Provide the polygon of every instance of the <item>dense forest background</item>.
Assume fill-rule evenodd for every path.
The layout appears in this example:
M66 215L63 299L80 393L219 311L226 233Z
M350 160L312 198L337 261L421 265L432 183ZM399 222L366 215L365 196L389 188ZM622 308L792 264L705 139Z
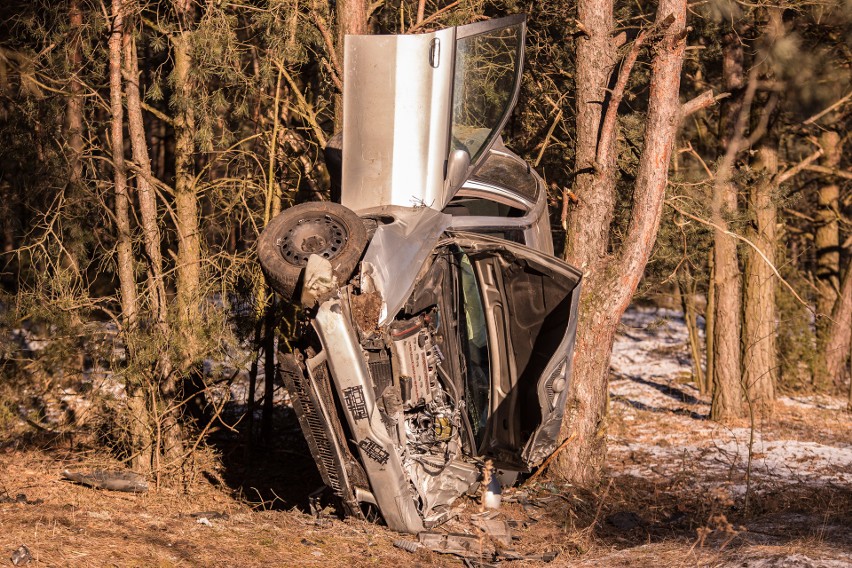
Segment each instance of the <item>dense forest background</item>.
M852 114L852 5L849 0L699 0L686 5L686 27L678 28L650 2L444 0L232 0L69 0L61 2L11 0L0 6L0 429L10 431L21 417L33 433L86 433L90 444L107 449L139 471L165 477L183 472L213 431L241 427L248 448L273 436L275 352L299 331L297 309L276 301L264 282L253 248L258 234L274 215L297 202L329 199L330 187L322 150L341 123L342 36L347 33L413 33L515 13L528 14L527 60L520 101L504 134L505 143L535 166L549 184L554 240L590 277L583 317L610 313L608 344L636 284L620 292L626 300L610 307L593 300L609 293L599 260L628 247L649 143L647 120L654 104L652 79L664 41L681 42L678 128L660 206L659 232L652 222L650 259L632 264L641 299L683 309L690 332L694 382L713 397L713 420L771 420L777 392L851 392L849 355L852 332L852 169L848 130ZM594 433L606 427L606 372L610 348L599 348L596 365L580 366L574 394L592 409L575 420L585 421L585 456L604 452ZM106 375L118 386L117 394L90 390L91 409L83 416L60 404L68 389ZM226 399L214 393L248 368L248 403L235 422L221 415ZM603 75L598 101L580 97L592 66ZM597 467L578 469L566 462L559 475L589 479ZM600 163L599 134L615 149ZM58 415L48 411L54 401L65 411Z

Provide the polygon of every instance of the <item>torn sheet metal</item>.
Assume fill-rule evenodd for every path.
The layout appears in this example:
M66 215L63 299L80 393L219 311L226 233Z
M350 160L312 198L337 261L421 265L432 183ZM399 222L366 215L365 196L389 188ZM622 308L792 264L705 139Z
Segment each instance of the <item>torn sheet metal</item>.
M374 289L380 294L383 300L379 322L380 327L388 324L404 305L414 288L417 277L423 265L444 232L451 225L452 217L426 207L412 208L394 208L383 208L375 214L392 212L395 218L393 222L378 227L365 253L362 264L362 280L370 280Z

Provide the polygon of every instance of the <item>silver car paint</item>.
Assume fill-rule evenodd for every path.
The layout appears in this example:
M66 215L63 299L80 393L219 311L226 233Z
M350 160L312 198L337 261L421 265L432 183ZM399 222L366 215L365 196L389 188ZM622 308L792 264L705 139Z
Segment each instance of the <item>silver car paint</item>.
M449 200L444 190L444 163L449 153L448 136L453 78L453 45L455 41L455 28L419 35L379 36L345 36L344 64L343 127L345 141L343 147L342 204L358 213L381 206L412 207L422 205L441 211Z

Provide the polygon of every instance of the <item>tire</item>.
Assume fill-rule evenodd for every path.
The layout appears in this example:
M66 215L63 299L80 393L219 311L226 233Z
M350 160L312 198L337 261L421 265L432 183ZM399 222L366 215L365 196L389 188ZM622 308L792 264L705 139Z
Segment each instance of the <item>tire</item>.
M367 244L367 233L362 221L354 212L339 204L331 202L309 202L286 209L269 223L259 237L257 247L260 264L271 287L286 300L292 299L309 256L315 253L329 260L339 283L344 284L353 273Z

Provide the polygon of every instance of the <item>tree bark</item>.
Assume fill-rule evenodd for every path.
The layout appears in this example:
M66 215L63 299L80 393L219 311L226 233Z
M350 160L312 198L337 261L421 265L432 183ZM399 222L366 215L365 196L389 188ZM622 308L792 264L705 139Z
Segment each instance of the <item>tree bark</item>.
M67 102L66 113L68 142L70 153L69 159L70 181L73 187L79 186L83 180L83 156L84 148L83 129L83 117L84 107L83 86L76 75L81 72L83 60L81 35L83 24L83 17L79 5L79 0L69 0L69 15L71 34L69 45L69 65L71 76L69 87L70 95Z
M712 394L715 372L714 368L715 364L714 358L715 352L714 340L715 336L715 266L714 262L715 254L714 248L711 248L708 254L708 268L709 276L705 312L705 354L706 358L705 381L708 393Z
M724 39L723 54L723 79L725 90L737 94L723 104L720 142L724 154L716 173L711 204L711 219L714 225L714 262L715 276L713 284L715 288L713 394L711 409L711 416L713 420L725 421L742 415L741 368L741 301L742 287L737 254L737 241L726 233L730 228L729 217L737 213L737 188L731 179L741 137L745 127L742 110L744 81L743 66L743 49L738 37L733 33L727 33Z
M199 224L198 199L194 176L194 141L195 117L192 102L193 84L190 75L192 61L190 49L191 32L184 31L172 37L174 60L174 84L173 107L177 110L174 118L175 138L175 218L178 246L176 269L176 319L182 354L181 369L189 369L202 351L199 344L201 261L201 248Z
M852 324L852 261L847 267L841 284L840 293L833 309L825 343L824 355L825 361L826 376L829 381L839 382L845 362L849 356Z
M361 35L369 33L367 14L369 6L368 0L337 0L337 44L335 48L337 52L337 60L342 66L344 59L344 39L346 34L357 34ZM335 132L341 131L343 122L342 96L338 94L335 98L335 115L334 124Z
M694 284L688 266L682 269L684 273L678 275L676 286L688 333L688 339L693 366L693 379L700 393L706 394L708 390L702 365L702 351L697 322L697 315L694 297Z
M589 36L580 40L577 52L577 169L581 172L575 179L575 191L581 204L569 217L565 259L581 268L586 276L581 297L572 383L569 389L563 436L574 435L576 441L568 445L554 462L555 473L565 479L586 484L597 481L605 455L606 414L610 356L616 328L640 280L655 240L661 217L672 147L680 113L678 96L684 49L686 0L663 0L658 4L657 21L664 34L653 61L643 149L635 184L633 205L626 237L617 251L608 254L610 228L615 200L616 162L615 132L601 131L605 122L599 101L605 100L616 52L612 39L613 17L611 1L582 0L579 4L579 20ZM606 156L598 162L595 156Z
M114 209L117 233L117 269L123 322L126 330L131 330L136 326L138 312L129 210L129 200L124 152L124 111L122 101L122 44L128 36L124 35L124 15L120 0L112 0L112 27L109 40L109 62L111 125L111 139L114 175L114 188L115 198Z
M818 201L817 224L815 234L815 243L817 259L817 268L816 272L819 294L817 300L817 313L825 315L831 314L836 300L840 282L840 245L839 222L839 187L834 179L829 177L827 182L819 188ZM820 144L823 150L822 166L834 169L838 167L842 152L840 136L836 131L827 131L820 136Z
M776 283L775 275L768 263L775 264L777 209L775 202L776 185L774 179L778 171L778 147L767 144L759 148L756 170L765 176L751 187L748 203L753 226L747 238L763 253L764 259L752 248L747 249L745 281L743 332L743 343L744 381L749 401L755 411L764 416L771 415L774 405L778 366L776 344L777 334L775 292Z
M825 353L832 326L830 315L836 304L840 287L840 276L839 187L834 178L829 177L824 185L820 186L818 194L818 209L816 217L815 242L817 268L816 272L818 293L816 306L817 314L816 328L818 353ZM834 131L827 131L820 136L820 144L823 150L822 166L834 169L838 167L842 153L842 142L839 134ZM814 377L817 387L827 387L835 375L831 374L825 366L826 358L818 356Z
M132 36L125 44L125 73L127 104L128 127L133 159L138 169L135 176L141 226L148 270L148 288L151 311L165 338L168 330L167 315L167 301L163 276L163 265L161 249L161 232L159 227L156 197L152 184L151 166L147 148L140 96L139 80L140 76L135 41Z

